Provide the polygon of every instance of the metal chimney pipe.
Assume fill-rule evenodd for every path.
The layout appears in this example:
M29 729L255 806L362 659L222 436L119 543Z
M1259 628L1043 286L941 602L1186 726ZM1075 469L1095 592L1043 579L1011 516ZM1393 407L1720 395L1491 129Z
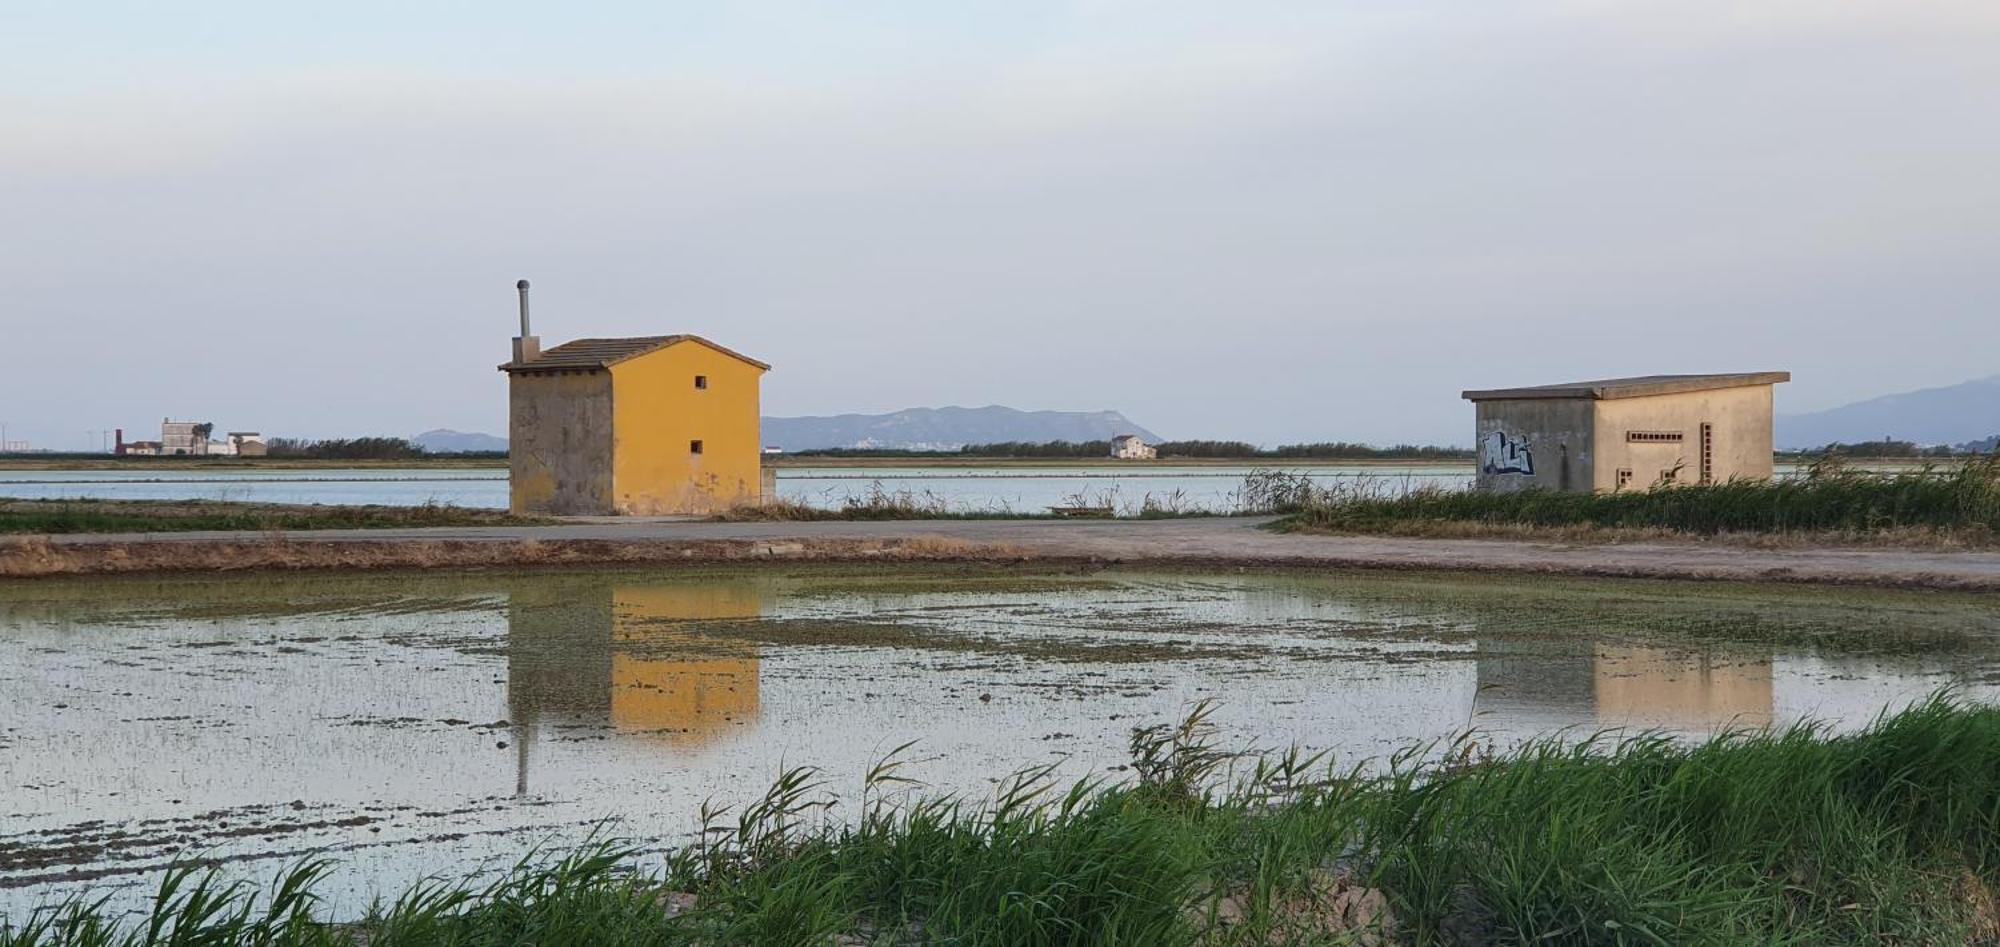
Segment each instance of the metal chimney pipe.
M530 284L528 280L522 279L517 282L517 288L519 296L520 324L520 337L525 339L532 336L530 325L529 294Z

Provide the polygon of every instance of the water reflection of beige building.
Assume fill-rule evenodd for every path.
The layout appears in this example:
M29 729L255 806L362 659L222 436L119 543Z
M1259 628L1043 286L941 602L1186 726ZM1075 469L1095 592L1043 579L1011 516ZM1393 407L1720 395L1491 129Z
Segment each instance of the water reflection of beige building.
M679 748L700 748L758 716L760 677L759 659L755 646L720 634L695 634L692 624L758 618L763 598L755 583L741 582L653 585L537 584L509 596L508 699L518 758L517 788L525 792L531 744L555 731L609 729Z
M1705 730L1728 726L1757 727L1773 721L1772 665L1768 653L1671 651L1619 646L1594 647L1588 640L1518 642L1500 637L1479 643L1477 711L1508 716L1529 730L1542 731L1577 725Z
M1729 726L1752 727L1768 725L1773 721L1772 665L1768 657L1720 656L1712 652L1685 653L1632 647L1600 647L1595 662L1595 701L1598 720L1607 723L1631 722L1639 725L1711 728Z

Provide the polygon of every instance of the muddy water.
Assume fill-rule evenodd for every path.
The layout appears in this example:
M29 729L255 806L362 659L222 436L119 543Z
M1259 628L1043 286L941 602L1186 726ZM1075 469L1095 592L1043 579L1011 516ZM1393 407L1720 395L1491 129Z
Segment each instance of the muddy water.
M202 579L0 585L0 913L16 914L90 884L131 905L173 858L208 857L253 881L309 854L339 858L336 907L349 913L428 874L454 877L602 832L662 846L686 837L702 799L743 802L786 766L813 764L850 800L863 771L893 745L916 739L908 772L937 791L982 796L1010 769L1058 760L1071 777L1117 772L1131 726L1170 719L1194 699L1217 697L1225 738L1238 745L1303 745L1361 759L1476 726L1500 744L1567 728L1658 727L1699 736L1721 727L1820 719L1845 728L1944 686L1978 699L2000 699L2000 609L1991 597L1472 576L1121 573L1017 574L935 569Z

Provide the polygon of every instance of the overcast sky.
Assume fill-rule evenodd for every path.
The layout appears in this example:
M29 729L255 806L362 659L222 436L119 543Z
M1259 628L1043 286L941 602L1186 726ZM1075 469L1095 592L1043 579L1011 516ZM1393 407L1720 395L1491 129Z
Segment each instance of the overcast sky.
M571 337L696 332L767 361L766 414L820 414L948 404L1118 410L1169 437L1469 443L1473 413L1458 390L1638 373L1790 369L1779 409L1795 411L2000 372L2000 3L1830 0L1381 2L519 3L6 0L0 22L0 423L43 446L78 450L102 427L153 438L164 414L280 436L406 435L435 426L502 433L514 279L534 280L536 326L547 346Z

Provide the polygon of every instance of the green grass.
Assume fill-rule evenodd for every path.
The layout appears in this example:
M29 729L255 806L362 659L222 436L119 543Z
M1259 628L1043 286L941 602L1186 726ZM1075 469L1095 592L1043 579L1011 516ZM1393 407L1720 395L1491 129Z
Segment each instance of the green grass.
M549 520L513 516L502 511L469 509L439 503L410 507L371 506L316 506L238 503L215 501L0 500L0 534L127 533L178 531L254 531L530 524Z
M1157 519L1209 517L1222 514L1194 505L1181 490L1161 495L1144 494L1136 506L1122 501L1116 487L1102 491L1081 493L1065 498L1059 506L1016 510L1006 506L979 508L954 506L948 497L932 491L888 490L876 481L862 494L845 496L838 506L819 507L796 499L776 498L734 507L717 518L728 521L836 521L1058 519L1075 517ZM1058 514L1057 509L1071 509L1070 515Z
M1815 466L1798 478L1779 480L1739 480L1716 484L1657 486L1650 489L1593 493L1534 490L1512 493L1420 489L1396 497L1363 490L1327 491L1308 487L1283 491L1275 505L1290 512L1287 526L1335 530L1378 531L1408 524L1461 523L1494 526L1661 530L1699 534L1740 533L1873 533L1916 530L1990 537L2000 530L2000 458L1988 457L1947 468L1929 468L1896 474L1859 471L1832 465Z
M263 896L189 869L170 874L146 917L116 922L87 894L6 927L0 946L686 944L1233 945L1366 943L1375 932L1405 944L1992 944L1999 935L1991 899L2000 875L2000 710L1937 697L1844 736L1812 726L1732 734L1695 746L1653 735L1539 741L1496 756L1469 738L1409 750L1371 769L1295 753L1237 754L1217 747L1202 704L1182 723L1134 730L1130 773L1119 782L1057 783L1045 768L1002 779L990 803L924 796L903 777L898 750L866 776L857 812L832 819L819 773L794 769L740 811L706 809L701 840L642 872L614 845L524 862L495 882L422 885L350 924L326 924L313 891L328 866L301 864Z

